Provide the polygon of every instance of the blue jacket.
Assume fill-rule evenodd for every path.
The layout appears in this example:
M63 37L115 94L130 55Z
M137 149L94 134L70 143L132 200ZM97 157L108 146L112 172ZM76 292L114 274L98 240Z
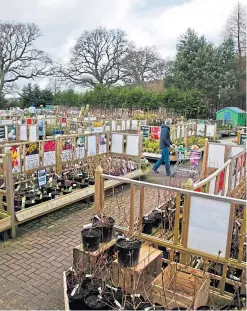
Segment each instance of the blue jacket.
M160 143L160 149L162 149L166 147L170 147L172 144L172 142L170 138L170 128L164 124L161 126Z

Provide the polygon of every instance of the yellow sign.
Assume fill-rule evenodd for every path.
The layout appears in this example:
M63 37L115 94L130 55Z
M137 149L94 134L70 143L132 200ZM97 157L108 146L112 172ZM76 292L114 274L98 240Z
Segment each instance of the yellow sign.
M101 121L96 121L98 122L93 122L93 127L102 127L103 126L103 122Z

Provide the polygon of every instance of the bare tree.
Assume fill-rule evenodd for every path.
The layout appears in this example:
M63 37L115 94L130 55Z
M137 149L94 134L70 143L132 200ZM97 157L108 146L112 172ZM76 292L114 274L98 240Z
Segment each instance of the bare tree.
M246 55L246 8L242 3L238 2L233 9L228 18L225 28L224 35L226 39L230 38L233 39L236 45L239 61L239 67L240 69L244 69L242 65L242 57Z
M163 78L165 66L165 61L160 57L156 51L155 47L145 47L140 49L133 48L129 51L127 55L123 60L123 65L124 81L128 83L132 83L141 84L146 81L150 81L159 79Z
M48 67L51 63L51 60L45 52L34 47L33 43L41 34L39 28L34 24L28 24L9 22L0 22L0 95L18 80L22 78L27 79L32 79L36 77L40 77L47 74Z
M114 30L107 30L103 28L99 28L89 31L84 31L77 41L71 52L72 54L71 58L68 64L61 64L55 67L54 72L57 77L63 77L68 81L83 86L95 87L98 85L104 85L109 86L117 83L122 78L121 65L121 60L126 54L129 48L129 44L126 38L126 34L121 30L118 29Z

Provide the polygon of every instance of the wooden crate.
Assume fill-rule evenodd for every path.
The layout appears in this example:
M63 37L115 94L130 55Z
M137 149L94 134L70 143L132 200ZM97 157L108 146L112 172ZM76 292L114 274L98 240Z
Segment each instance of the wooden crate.
M176 307L183 307L196 309L198 306L206 305L208 301L209 293L210 279L208 274L202 271L179 264L171 262L164 270L152 283L152 298L153 302L157 302L169 309Z
M162 251L161 251L145 244L141 246L140 252L139 261L137 265L132 267L122 267L118 264L118 260L115 260L112 265L113 273L112 273L114 285L123 288L126 292L130 294L134 292L138 289L145 287L147 290L146 286L150 287L151 281L154 280L154 276L156 276L160 273L162 266Z
M115 245L117 239L113 239L109 242L105 243L101 243L98 250L94 252L89 252L84 250L82 244L78 246L73 249L73 267L75 271L84 271L91 274L96 267L97 265L97 261L104 260L104 258L103 258L111 247ZM104 270L105 266L102 261L101 268Z

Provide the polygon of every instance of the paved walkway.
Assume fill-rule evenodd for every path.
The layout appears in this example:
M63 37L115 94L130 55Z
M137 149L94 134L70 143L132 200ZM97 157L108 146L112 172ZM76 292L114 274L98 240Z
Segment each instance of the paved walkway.
M81 231L83 224L89 223L94 211L92 207L84 203L78 203L20 226L17 239L0 242L0 310L21 309L29 309L36 310L43 309L47 310L64 309L62 274L63 271L68 269L72 264L72 249L81 243ZM122 186L117 188L114 196L112 198L111 191L106 199L105 206L108 214L115 218L118 224L124 225L125 220L129 218L129 188L123 188ZM145 189L145 212L149 211L159 205L160 195L157 190ZM137 207L139 203L138 188L135 201ZM138 208L136 208L136 217L138 217Z

